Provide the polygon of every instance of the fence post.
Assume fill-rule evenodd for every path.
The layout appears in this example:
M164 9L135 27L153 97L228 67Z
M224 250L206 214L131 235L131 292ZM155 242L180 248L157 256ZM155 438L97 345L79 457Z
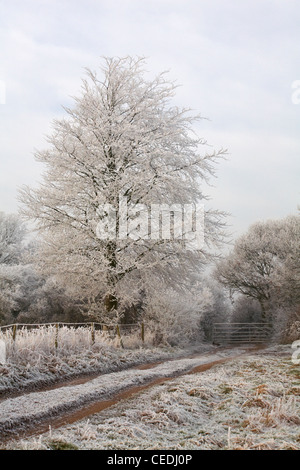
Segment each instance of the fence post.
M17 324L15 324L13 325L12 338L15 343L17 331Z
M143 343L144 343L145 335L144 322L142 322L141 327L141 338Z
M96 343L95 342L95 328L94 321L91 325L91 332L92 344Z
M59 348L58 347L58 335L59 325L58 323L54 326L56 326L55 341L55 349Z
M121 336L119 325L117 325L117 334L120 340L121 347L124 348L123 342Z

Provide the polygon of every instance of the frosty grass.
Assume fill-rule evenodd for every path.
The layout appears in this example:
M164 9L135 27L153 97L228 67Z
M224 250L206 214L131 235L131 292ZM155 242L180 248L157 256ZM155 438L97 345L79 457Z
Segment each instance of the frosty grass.
M50 430L45 434L9 443L5 448L22 449L48 449L59 448L84 449L200 449L284 449L300 450L300 381L300 367L291 363L291 346L279 346L238 358L204 372L189 375L185 375L148 389L129 399L122 401L110 408L75 423L56 430Z

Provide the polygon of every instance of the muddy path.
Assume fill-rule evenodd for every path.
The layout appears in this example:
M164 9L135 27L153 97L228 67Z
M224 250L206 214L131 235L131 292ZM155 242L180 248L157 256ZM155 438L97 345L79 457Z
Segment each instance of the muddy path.
M215 366L228 362L259 350L262 346L256 347L225 349L219 349L213 353L191 354L187 358L167 360L136 366L127 371L120 371L116 373L101 375L95 378L87 377L63 384L57 385L43 392L25 394L14 399L4 400L0 405L0 444L4 444L11 440L19 439L31 436L37 436L52 429L57 429L68 424L72 424L93 414L98 413L149 388L184 375L204 372ZM6 413L7 420L1 411L1 405ZM47 405L41 402L41 398L46 399ZM5 410L6 402L9 402L9 408ZM55 405L51 406L51 400L55 400ZM107 382L107 386L103 388L103 382ZM19 409L23 406L23 414ZM65 398L63 394L69 398Z
M106 371L102 370L86 371L79 373L75 373L66 378L61 378L43 379L34 383L22 386L15 390L13 389L4 390L0 391L0 403L9 398L14 398L34 392L41 392L58 389L62 387L83 384L89 381L106 374L118 371L130 369L139 369L141 370L151 368L162 363L162 362L195 357L201 354L205 354L214 351L224 350L227 348L221 347L217 347L213 349L207 348L207 350L196 350L188 354L182 352L173 356L174 357L166 355L159 357L149 362L143 362L129 363L119 367L114 370Z
M50 426L52 430L73 423L88 417L93 414L98 413L110 407L115 405L122 400L128 399L154 386L161 384L179 377L184 374L177 374L170 377L163 377L152 380L145 384L131 387L117 394L113 398L106 400L100 400L89 404L77 410L63 414L49 422L42 423L38 428L36 428L31 432L27 432L26 435L31 435L40 434L48 431ZM186 374L192 374L206 371L217 365L233 359L234 358L226 358L206 364L197 366ZM152 365L148 364L147 366L136 367L136 369L142 370L149 369L156 366L157 362Z

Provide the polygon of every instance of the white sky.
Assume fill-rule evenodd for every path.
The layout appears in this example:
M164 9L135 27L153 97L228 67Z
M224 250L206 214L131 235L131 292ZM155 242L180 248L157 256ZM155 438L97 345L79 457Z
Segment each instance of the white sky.
M148 71L153 75L168 69L170 79L176 79L181 86L178 90L176 99L179 106L190 107L209 119L201 122L196 130L216 148L224 147L228 149L228 159L218 166L214 187L207 190L213 199L206 205L232 213L228 220L234 236L244 231L255 221L295 214L299 203L300 149L300 105L292 102L292 83L300 79L300 0L31 0L0 0L0 86L4 81L6 88L6 101L0 107L0 212L18 212L17 188L25 184L32 185L41 180L41 167L34 159L34 150L46 146L45 136L51 129L52 120L65 114L61 105L72 105L71 95L78 95L85 67L97 69L101 63L101 56L147 56Z

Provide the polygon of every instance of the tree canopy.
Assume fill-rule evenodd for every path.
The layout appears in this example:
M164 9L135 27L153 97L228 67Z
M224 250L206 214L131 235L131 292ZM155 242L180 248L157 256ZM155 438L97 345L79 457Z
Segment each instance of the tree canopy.
M294 306L299 304L300 300L299 294L300 290L300 249L299 245L300 235L300 216L290 216L281 220L270 220L253 224L246 233L237 239L231 252L221 261L217 265L215 275L221 284L229 288L232 292L236 292L255 299L260 303L264 320L272 316L272 308L280 306Z
M81 95L75 99L74 107L65 109L66 117L53 122L53 133L48 138L48 148L36 152L36 159L46 165L43 181L37 189L23 188L21 192L22 215L35 221L40 237L39 264L44 271L56 276L64 284L72 287L92 303L102 306L108 319L112 318L127 305L138 300L146 285L156 278L162 287L166 282L179 289L189 287L208 258L210 246L220 241L223 225L223 213L204 208L204 244L198 249L188 250L188 232L194 232L195 209L190 227L186 227L180 238L174 236L177 227L173 224L169 239L159 236L155 240L143 232L141 213L152 205L175 207L170 213L170 221L174 220L176 208L189 204L193 209L206 200L201 184L214 175L216 162L225 155L225 150L212 151L203 139L195 136L193 126L200 116L195 116L187 109L180 109L172 104L176 88L175 84L167 80L164 72L153 79L146 79L144 59L127 58L105 58L100 76L89 69L83 82ZM99 237L99 223L110 224L108 208L114 208L115 236ZM123 210L124 200L130 209L130 213Z

